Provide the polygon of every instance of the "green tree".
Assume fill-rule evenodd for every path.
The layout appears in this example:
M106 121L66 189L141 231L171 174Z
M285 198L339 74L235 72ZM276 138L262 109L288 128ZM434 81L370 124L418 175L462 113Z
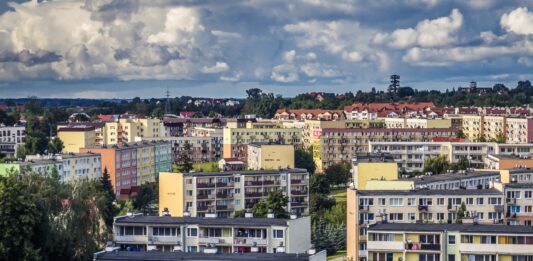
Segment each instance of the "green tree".
M296 149L298 150L295 150L295 167L298 168L306 169L309 173L314 173L316 169L316 167L315 163L313 159L312 151L308 151L300 149Z
M49 141L48 148L48 152L53 154L57 154L61 153L64 147L63 142L57 136Z
M324 174L311 174L309 180L309 190L310 194L319 194L328 195L330 192L330 185L327 176Z
M434 174L440 174L445 173L449 168L450 170L450 163L447 161L446 156L440 156L436 157L433 157L425 160L424 163L424 172L431 172Z
M332 165L325 170L325 174L329 182L329 184L334 185L345 185L351 178L351 167L349 163L345 162L340 162L342 163L337 163Z
M114 203L115 199L115 194L113 188L107 168L104 168L104 173L103 171L102 176L100 179L99 189L101 195L99 203L99 208L105 223L108 229L112 229L113 221L115 215L118 211Z
M268 195L266 199L260 201L254 205L252 211L255 217L266 217L269 209L273 211L275 218L287 218L288 214L286 210L288 203L288 197L284 195L280 190L276 190L268 193Z
M346 208L346 204L336 204L328 210L325 211L323 216L326 221L330 224L344 224L346 221L346 213L347 215Z
M459 208L457 212L457 218L456 223L461 224L466 216L465 214L467 210L464 202L462 202L460 207Z
M191 160L190 156L192 152L192 147L189 143L185 143L181 151L180 152L177 162L176 171L186 173L190 172L193 168L192 160Z
M150 182L141 185L137 196L134 197L132 201L134 208L141 211L145 214L150 214L150 205L158 203L158 182Z
M457 163L455 163L451 164L450 169L454 170L455 171L461 170L465 170L469 168L470 168L470 162L466 156L462 156Z

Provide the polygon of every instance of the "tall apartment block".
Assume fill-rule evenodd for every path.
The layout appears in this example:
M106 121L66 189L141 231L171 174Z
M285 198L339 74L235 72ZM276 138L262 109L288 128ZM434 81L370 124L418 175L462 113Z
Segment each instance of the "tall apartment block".
M279 170L238 171L209 173L160 173L159 182L159 208L160 215L166 207L172 216L182 216L184 212L189 212L192 216L203 217L210 213L214 213L219 217L231 217L238 210L251 209L254 204L267 197L269 192L279 190L290 199L286 209L291 213L302 214L309 214L309 173L302 169L284 169Z
M150 142L146 142L126 143L107 146L108 145L88 147L80 149L80 152L89 152L101 154L102 160L101 170L107 169L116 193L119 194L123 188L127 190L147 182L154 182L159 173L170 171L172 162L171 144L167 142L155 141Z
M24 145L26 133L25 132L25 126L19 124L12 126L6 126L2 124L0 127L0 152L7 157L16 157L18 147Z
M192 163L201 163L218 161L222 155L222 136L214 136L193 136L195 137L187 136L172 137L150 138L143 138L144 141L164 141L170 143L172 147L172 157L173 163L179 164L179 159L184 153L188 155ZM191 148L187 151L187 147Z

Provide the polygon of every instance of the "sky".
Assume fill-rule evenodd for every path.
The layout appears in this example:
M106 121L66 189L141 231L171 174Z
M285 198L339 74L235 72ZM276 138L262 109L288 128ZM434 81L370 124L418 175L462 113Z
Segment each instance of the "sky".
M244 0L66 0L18 1L0 0L0 97L99 98L163 97L167 87L172 96L225 97L244 97L246 89L257 88L285 96L312 91L341 92L387 88L389 74L401 74L401 84L422 90L429 89L445 90L477 81L479 86L491 86L499 82L513 88L518 80L533 79L533 1L529 0Z

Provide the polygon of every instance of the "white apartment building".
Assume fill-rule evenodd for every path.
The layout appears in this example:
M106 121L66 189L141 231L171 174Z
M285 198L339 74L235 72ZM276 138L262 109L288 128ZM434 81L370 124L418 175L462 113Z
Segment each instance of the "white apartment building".
M190 253L220 254L231 253L306 253L311 246L311 228L310 217L298 217L293 216L289 219L278 219L271 216L267 218L254 218L249 212L246 218L218 218L214 216L202 218L163 216L145 216L137 214L115 217L113 228L114 244L121 248L139 249L140 251L155 250L164 252L179 251Z
M37 155L31 155L26 157L26 162L56 162L58 173L62 182L72 182L83 179L96 180L101 177L101 155L96 153L71 153L67 154L45 155L46 156Z
M2 124L0 127L0 153L9 157L15 157L19 146L23 145L26 134L25 131L25 126L23 125L6 126Z

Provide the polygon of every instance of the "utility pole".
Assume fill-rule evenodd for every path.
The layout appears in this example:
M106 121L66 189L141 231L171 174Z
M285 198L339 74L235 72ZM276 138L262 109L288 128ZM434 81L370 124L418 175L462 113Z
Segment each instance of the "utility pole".
M170 106L170 92L167 86L167 91L165 93L166 99L165 110L165 114L170 114L171 109Z

